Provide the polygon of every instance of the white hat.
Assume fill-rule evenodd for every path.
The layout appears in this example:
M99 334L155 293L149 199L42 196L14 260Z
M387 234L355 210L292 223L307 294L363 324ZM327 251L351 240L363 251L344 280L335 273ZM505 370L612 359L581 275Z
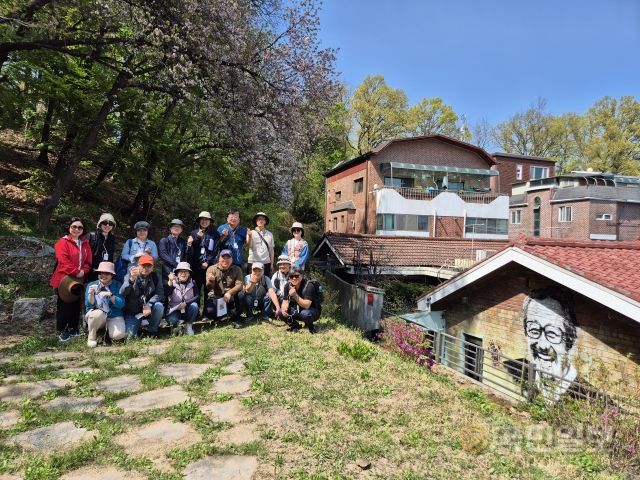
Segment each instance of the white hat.
M117 224L112 214L108 213L103 213L100 217L96 228L100 228L100 224L106 221L111 222L114 224L114 229Z
M174 272L176 272L180 270L186 270L190 272L193 272L189 263L182 261L184 262L179 262L174 270Z
M293 229L301 229L302 233L302 236L304 236L304 227L302 223L298 222L294 222L290 228L290 230L293 234Z
M252 270L256 268L260 268L258 269L264 270L264 264L261 262L253 262L252 265Z
M211 221L212 217L210 213L211 212L206 211L202 211L198 216L198 220L202 218L210 219Z

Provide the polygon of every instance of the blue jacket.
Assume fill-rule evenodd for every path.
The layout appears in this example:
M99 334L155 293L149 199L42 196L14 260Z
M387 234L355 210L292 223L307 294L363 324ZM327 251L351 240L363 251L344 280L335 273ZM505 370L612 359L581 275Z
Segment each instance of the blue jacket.
M243 263L243 248L246 241L248 230L244 227L240 226L236 227L236 231L232 233L232 228L226 223L219 226L217 231L220 236L220 250L228 249L232 251L233 264L242 267ZM228 234L224 237L222 237L222 232L226 229L228 230Z
M126 241L121 254L122 259L130 263L131 264L135 256L141 251L142 251L148 247L151 251L150 255L153 257L154 261L158 261L158 249L156 243L152 240L148 239L144 242L140 243L137 238L133 238Z
M168 278L168 274L174 270L179 262L188 260L190 251L188 253L186 240L180 237L175 238L171 235L168 235L160 240L159 251L160 257L162 260L162 269L165 280Z
M109 286L110 292L114 294L116 298L112 301L107 299L110 309L106 318L110 318L123 316L123 310L125 302L123 296L120 294L121 284L118 280L113 279ZM93 306L89 302L89 288L94 285L98 286L101 282L97 280L88 284L85 293L85 306L87 311L91 310L95 308L95 302Z

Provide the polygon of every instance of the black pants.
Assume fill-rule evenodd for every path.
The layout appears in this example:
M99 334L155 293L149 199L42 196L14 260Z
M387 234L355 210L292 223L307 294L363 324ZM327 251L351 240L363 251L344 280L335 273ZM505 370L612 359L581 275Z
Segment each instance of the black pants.
M234 295L231 301L227 305L227 313L234 322L239 320L240 314L242 311L242 307L241 302L238 295ZM207 295L205 302L204 310L204 314L207 318L212 319L218 319L217 312L217 298L209 298Z
M201 268L195 267L192 264L192 277L194 281L199 298L204 298L201 291L204 286L205 288L204 294L206 297L206 271Z
M78 330L79 321L81 312L81 299L78 300L72 303L67 303L61 300L56 290L57 299L56 318L56 327L58 332L62 332L66 329Z

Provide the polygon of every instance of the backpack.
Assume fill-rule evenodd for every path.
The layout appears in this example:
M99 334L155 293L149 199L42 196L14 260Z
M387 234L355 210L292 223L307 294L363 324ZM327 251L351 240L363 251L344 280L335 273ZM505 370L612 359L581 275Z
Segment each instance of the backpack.
M121 283L122 283L127 272L127 268L129 263L122 258L122 252L116 261L115 266L115 271L116 273L115 278ZM132 239L128 239L126 243L126 247L130 250Z
M317 293L317 298L318 308L321 309L322 308L322 304L324 300L324 289L321 283L317 280L312 279L307 281L314 285L315 288Z

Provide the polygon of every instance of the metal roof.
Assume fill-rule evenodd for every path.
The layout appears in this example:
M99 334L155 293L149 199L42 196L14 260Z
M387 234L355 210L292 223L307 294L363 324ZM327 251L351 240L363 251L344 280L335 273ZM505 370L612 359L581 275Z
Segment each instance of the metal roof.
M390 169L401 169L425 171L445 172L452 173L463 173L477 175L498 176L499 172L495 170L458 167L454 167L435 165L429 165L415 164L396 162L389 162L380 164L381 170Z

